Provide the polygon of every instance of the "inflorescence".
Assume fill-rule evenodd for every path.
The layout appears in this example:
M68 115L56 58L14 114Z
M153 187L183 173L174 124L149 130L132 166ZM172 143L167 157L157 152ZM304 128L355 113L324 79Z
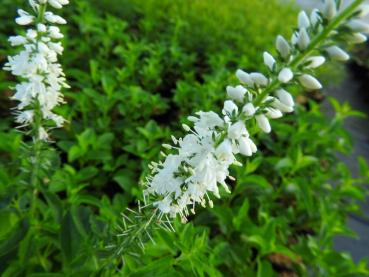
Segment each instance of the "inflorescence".
M13 47L22 46L23 48L17 55L8 57L8 61L3 68L21 79L20 83L15 86L15 93L11 98L19 102L16 108L16 122L22 127L30 125L35 128L33 136L37 139L45 141L49 139L47 126L53 126L62 127L65 121L63 117L54 113L53 110L59 104L64 102L61 92L61 88L68 88L64 74L61 66L58 62L58 55L62 55L63 49L60 40L64 37L57 25L66 24L66 20L46 9L48 5L56 9L60 9L70 2L67 0L29 0L30 12L19 9L18 12L19 16L15 20L18 25L27 26L33 26L33 28L29 28L24 34L10 37L9 41Z
M266 51L263 56L268 74L257 72L248 73L240 69L235 73L241 84L225 88L229 99L225 101L221 116L214 112L199 112L187 119L193 123L193 127L182 125L187 134L182 138L172 137L173 145L163 144L167 151L164 161L150 164L151 174L147 179L144 194L147 203L149 198L159 213L159 219L164 215L173 217L180 216L184 222L191 212L195 214L195 208L197 204L213 206L210 194L220 197L219 188L222 187L226 192L230 192L225 180L234 178L230 175L229 168L232 164L240 165L236 157L239 154L249 157L257 152L257 147L248 130L250 126L257 125L262 132L271 133L270 120L280 118L286 113L294 112L294 100L287 88L292 84L297 84L308 90L322 89L322 85L313 75L313 70L324 64L327 58L332 60L345 61L349 59L349 55L336 44L341 42L360 43L365 42L367 38L363 33L369 33L369 25L359 19L369 14L369 7L365 5L359 6L362 1L355 1L345 9L341 9L340 1L326 0L321 9L315 9L308 15L305 11L301 11L298 16L298 27L289 41L280 35L276 40L277 55L274 57Z

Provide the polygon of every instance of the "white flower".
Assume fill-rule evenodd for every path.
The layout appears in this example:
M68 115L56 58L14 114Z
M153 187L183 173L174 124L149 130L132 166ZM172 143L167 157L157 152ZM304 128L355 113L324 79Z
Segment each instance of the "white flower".
M319 67L323 64L325 63L326 59L322 56L315 56L311 57L306 60L306 64L305 68L309 69L313 69Z
M249 74L251 75L250 76L252 80L255 85L264 87L268 85L268 80L262 73L254 72Z
M216 148L215 154L217 158L221 161L231 164L235 161L235 158L233 154L232 148L232 144L230 140L226 139Z
M240 69L239 68L236 72L236 75L237 77L240 81L241 82L245 84L250 87L253 87L254 85L254 83L250 75L251 74L249 74L244 71Z
M281 70L278 76L278 80L282 83L287 83L293 79L293 73L290 68L285 68Z
M257 148L255 144L250 138L246 137L242 137L239 141L238 139L239 147L239 152L243 155L248 156L252 156L252 154L257 152Z
M38 132L38 139L42 140L43 141L47 141L49 140L49 136L47 132L43 127L39 127Z
M247 91L247 89L240 85L239 85L235 87L229 86L228 85L226 89L227 91L228 97L235 101L242 102L243 102L244 97Z
M27 125L33 121L34 113L34 111L32 110L27 110L25 111L19 112L16 117L16 122L21 124L23 125Z
M310 22L309 18L306 13L305 11L301 11L298 16L298 27L300 28L304 28L306 29L310 27Z
M61 9L63 6L64 5L70 4L69 3L69 1L67 0L48 0L49 4L53 7L57 9Z
M153 178L150 184L150 188L154 190L159 194L164 195L171 194L169 193L174 193L176 197L179 197L182 191L180 186L183 182L182 178L175 175L179 168L183 160L182 156L176 155L168 155L162 165L162 168L158 172Z
M238 114L238 107L232 100L228 100L224 102L223 114L226 115L234 115Z
M65 19L59 16L54 14L51 12L45 12L45 16L44 14L46 20L51 23L56 24L65 24L67 23Z
M44 33L48 30L47 29L46 25L45 25L41 23L37 24L37 31L39 32Z
M19 10L17 11L19 15L15 20L18 25L28 25L34 22L35 17L31 15L27 12L21 9L17 9Z
M255 114L256 110L253 104L251 102L246 104L245 104L243 108L242 107L242 112L247 116L253 116Z
M321 89L322 87L322 86L318 80L312 76L308 74L304 74L299 77L298 78L300 82L304 87L308 89L313 90Z
M50 26L48 30L49 32L50 37L54 39L60 39L64 37L65 36L61 33L59 28L55 26Z
M10 36L8 40L11 44L11 46L17 46L22 45L27 43L27 39L25 37L21 36Z
M262 131L266 133L270 133L271 131L271 127L268 118L263 114L258 114L260 115L256 115L255 118L259 127Z
M276 62L272 55L267 52L264 52L263 56L264 60L264 64L271 70L274 70L274 67Z
M207 130L222 126L224 123L224 122L219 116L217 113L211 111L209 112L203 112L202 111L195 113L201 118L195 122L195 129L201 128L202 129L207 129Z
M325 49L326 50L330 57L338 61L347 61L350 57L347 53L340 48L336 46L331 46Z
M243 136L249 136L249 134L243 121L239 121L229 126L228 131L228 138L233 139L238 139Z

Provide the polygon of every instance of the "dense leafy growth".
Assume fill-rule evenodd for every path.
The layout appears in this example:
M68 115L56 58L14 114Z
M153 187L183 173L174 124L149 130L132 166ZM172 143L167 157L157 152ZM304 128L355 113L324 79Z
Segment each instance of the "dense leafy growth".
M333 119L328 119L321 113L319 105L311 95L296 91L300 104L295 113L273 123L273 136L259 135L261 149L254 158L243 160L244 166L231 168L237 181L231 184L233 193L225 196L211 209L201 210L185 225L175 221L175 234L159 230L155 234L155 243L147 243L144 255L138 259L105 246L115 242L121 222L120 214L126 207L134 206L141 195L140 183L147 172L147 163L158 158L162 142L168 141L171 133L181 135L180 125L190 113L200 110L220 110L226 84L230 83L234 71L239 67L252 71L261 68L261 49L272 49L276 34L290 35L295 22L295 9L290 5L281 5L277 0L245 1L197 0L185 1L157 0L79 0L66 7L64 16L70 22L63 31L66 35L64 42L66 50L62 60L71 89L65 92L68 103L58 111L71 122L62 129L53 131L55 152L46 148L42 191L35 191L29 184L27 148L21 141L27 138L13 128L9 87L17 81L0 72L0 113L2 117L0 124L0 270L2 276L190 276L306 276L356 276L369 274L365 261L355 265L348 254L335 252L331 239L338 234L353 235L344 223L348 213L360 211L356 201L365 198L361 184L369 179L368 168L364 161L360 161L362 178L354 179L347 167L336 158L336 152L350 154L350 138L342 126L346 117L360 115L331 98L336 113ZM7 47L6 38L16 32L13 22L16 7L25 4L20 0L3 0L0 15L2 22L0 29L0 62L13 50ZM120 257L124 254L124 267Z

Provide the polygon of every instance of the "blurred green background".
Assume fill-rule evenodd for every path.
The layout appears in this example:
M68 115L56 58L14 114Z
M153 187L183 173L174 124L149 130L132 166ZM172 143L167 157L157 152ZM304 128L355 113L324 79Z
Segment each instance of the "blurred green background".
M299 105L295 113L273 123L273 134L257 137L260 151L251 159L243 159L244 167L231 169L237 181L230 184L233 193L217 200L213 209L202 209L185 225L175 222L177 232L169 233L159 230L155 233L156 244L148 243L144 255L137 259L123 252L125 262L104 247L114 242L121 219L120 213L127 207L135 207L141 192L140 182L148 172L147 166L150 161L158 159L162 143L169 141L171 133L180 137L184 132L179 128L187 116L197 111L220 110L225 97L225 86L236 82L234 75L236 69L263 71L262 52L267 50L273 53L275 36L281 34L289 38L296 23L298 8L288 1L266 0L254 1L234 0L75 0L61 12L69 23L63 28L65 52L61 60L72 89L65 91L67 103L57 110L70 121L63 129L52 131L55 151L46 152L51 163L44 175L44 189L35 200L28 182L28 173L20 169L28 166L21 141L30 141L16 130L10 109L16 104L8 100L16 80L6 72L0 72L0 275L5 276L364 276L368 274L365 260L356 265L348 254L334 251L331 240L338 234L353 235L344 222L348 213L360 211L356 201L364 198L363 183L368 180L368 168L364 160L360 159L361 176L353 179L349 169L335 157L337 152L350 154L351 138L342 126L345 119L358 113L332 99L335 115L331 120L320 112L320 93L308 94L294 89ZM24 31L13 23L17 7L25 7L27 1L1 0L0 63L4 63L7 55L17 52L8 46L7 36ZM326 84L334 81L344 73L335 65L319 72ZM30 213L31 200L36 207L36 212Z

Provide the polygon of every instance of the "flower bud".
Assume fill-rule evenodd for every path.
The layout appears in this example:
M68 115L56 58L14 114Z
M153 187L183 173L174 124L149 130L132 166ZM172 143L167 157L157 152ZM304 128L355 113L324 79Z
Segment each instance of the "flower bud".
M294 77L292 70L288 68L285 68L281 70L278 76L278 80L282 83L287 83L293 79L293 75Z
M27 39L25 37L21 36L17 35L19 36L13 36L9 37L8 41L11 43L11 46L17 46L22 45L27 43Z
M327 48L326 49L326 50L330 57L335 60L340 61L347 61L350 57L347 53L340 48L336 46L332 46Z
M358 44L363 43L367 41L367 37L361 33L355 33L351 35L348 38L348 42L354 44Z
M250 74L249 74L244 71L240 69L239 68L236 72L236 75L237 77L240 81L241 82L245 84L250 87L253 87L254 85L254 84L251 77L250 78Z
M297 43L300 49L300 50L304 50L308 47L310 43L310 39L308 34L305 28L301 28L299 34L298 41Z
M279 100L278 99L274 99L274 100L271 105L273 107L276 109L280 110L280 111L285 113L289 113L294 111L294 107L293 106L289 106L283 103Z
M310 16L310 20L312 25L314 26L321 22L320 11L317 9L313 9Z
M336 1L334 0L325 0L325 4L322 13L323 11L323 15L329 20L333 19L336 15L337 14L337 10Z
M353 19L354 20L350 20L347 24L348 27L355 32L369 33L369 24L368 24L361 20Z
M268 85L268 80L262 73L254 72L250 74L250 76L253 82L256 86L260 86L264 87Z
M240 102L243 102L244 97L246 92L247 92L247 89L240 85L239 85L235 87L229 86L227 86L226 91L227 89L227 94L230 99Z
M277 109L273 108L266 108L267 113L266 114L268 118L274 119L281 118L283 115L281 111Z
M53 7L57 9L61 9L63 7L59 1L57 0L48 0L49 4Z
M28 25L32 23L33 23L34 19L35 19L34 16L32 16L27 12L21 9L17 9L19 10L17 11L19 15L15 20L18 25Z
M239 121L229 126L228 131L228 138L233 139L238 139L243 136L249 136L249 134L243 121Z
M311 57L306 60L306 64L305 68L310 69L318 68L319 67L323 64L324 64L326 59L322 56L315 56Z
M322 86L318 80L312 76L308 74L303 74L298 78L302 86L303 86L307 89L314 90L321 89L322 87Z
M283 89L280 89L276 91L276 95L281 103L282 103L290 107L293 107L295 105L294 102L292 95L290 93Z
M251 103L247 103L246 106L245 104L242 110L243 113L247 116L252 116L254 115L256 111L254 105L250 102Z
M258 114L260 115L256 115L255 117L258 125L261 130L266 133L270 133L271 131L271 127L268 118L263 114Z
M223 114L227 115L230 114L228 115L237 114L238 112L238 106L231 100L226 100L224 103Z
M287 58L289 57L290 53L291 50L289 45L287 41L282 37L284 36L279 35L277 38L276 43L276 47L281 56L286 59Z
M248 138L244 137L238 141L239 145L239 151L242 155L250 157L253 154L250 143Z
M264 64L272 71L274 68L274 66L276 62L272 55L271 56L268 52L264 52L263 56L264 60Z
M306 28L306 29L310 27L310 21L305 11L301 11L298 16L298 24L299 28Z

